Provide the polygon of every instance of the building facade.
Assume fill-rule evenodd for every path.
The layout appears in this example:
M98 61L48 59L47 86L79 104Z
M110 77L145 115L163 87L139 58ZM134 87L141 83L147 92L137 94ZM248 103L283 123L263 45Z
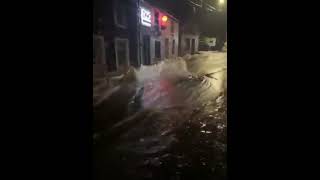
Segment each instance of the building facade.
M177 19L165 11L142 0L94 0L94 13L93 20L94 24L93 43L93 68L94 73L100 74L105 72L124 71L130 66L138 67L142 64L149 65L165 59L173 58L178 56L179 32L179 24Z
M182 31L181 33L180 42L181 46L180 47L180 55L183 56L187 54L193 54L197 53L199 49L198 50L199 44L199 33L194 33L186 31Z
M137 52L137 38L138 40L137 31L137 21L138 5L137 1L133 0L94 0L94 33L93 37L94 51L94 61L93 70L94 72L107 71L121 71L126 69L130 66L139 66L139 62Z
M171 15L165 11L150 4L146 2L140 3L140 51L139 49L140 54L141 64L146 65L157 63L159 61L166 59L174 58L178 56L179 32L179 25L178 20Z

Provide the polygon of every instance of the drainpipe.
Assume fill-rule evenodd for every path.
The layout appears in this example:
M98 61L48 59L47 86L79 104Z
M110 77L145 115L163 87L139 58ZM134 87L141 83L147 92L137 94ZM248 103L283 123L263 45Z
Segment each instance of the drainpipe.
M138 44L137 46L138 50L137 48L138 54L137 52L138 56L138 67L140 67L142 63L141 62L141 55L140 40L141 33L140 30L141 32L140 17L140 13L141 15L140 9L140 5L141 1L140 3L141 0L137 0L137 44Z

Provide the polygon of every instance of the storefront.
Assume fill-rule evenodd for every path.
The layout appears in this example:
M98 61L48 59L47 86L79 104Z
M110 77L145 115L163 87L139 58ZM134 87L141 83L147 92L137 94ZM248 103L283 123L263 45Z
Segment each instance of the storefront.
M140 5L140 40L140 46L139 48L141 64L146 65L157 63L159 61L166 59L174 58L178 56L179 30L179 25L177 20L173 16L166 12L145 2Z

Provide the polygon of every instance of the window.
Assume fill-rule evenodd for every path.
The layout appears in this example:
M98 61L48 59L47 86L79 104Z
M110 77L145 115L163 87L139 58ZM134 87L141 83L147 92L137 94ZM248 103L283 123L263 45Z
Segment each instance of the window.
M116 56L117 66L125 66L129 65L129 54L128 39L124 39L116 38L115 41L115 46Z
M160 41L155 41L155 58L161 58L161 45Z
M93 64L105 64L106 59L105 52L105 45L104 38L103 36L95 35L93 37Z
M115 5L114 17L115 23L118 27L125 28L127 27L127 20L126 9L124 5L119 2L116 2Z
M159 29L159 13L157 12L155 12L154 18L155 24L155 28L158 29Z
M176 54L175 53L175 40L173 40L172 43L172 55Z
M174 26L175 24L172 20L171 22L171 33L174 33Z

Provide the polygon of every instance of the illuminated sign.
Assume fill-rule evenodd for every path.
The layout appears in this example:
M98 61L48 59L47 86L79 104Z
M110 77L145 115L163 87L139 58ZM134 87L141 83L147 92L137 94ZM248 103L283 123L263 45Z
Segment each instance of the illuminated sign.
M141 8L141 24L145 26L151 27L151 12L148 10L144 8Z

